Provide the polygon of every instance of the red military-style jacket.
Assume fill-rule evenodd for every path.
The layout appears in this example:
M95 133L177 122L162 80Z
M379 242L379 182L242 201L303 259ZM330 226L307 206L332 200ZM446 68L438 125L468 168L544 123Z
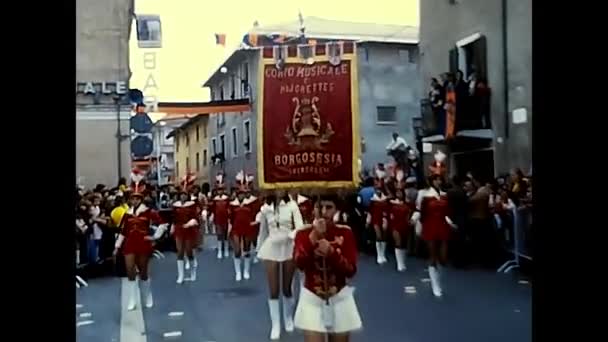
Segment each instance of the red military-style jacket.
M357 270L357 252L355 240L352 232L349 226L335 224L332 222L326 221L327 226L324 238L331 242L332 250L325 258L314 254L317 247L317 241L311 241L310 234L313 228L310 226L299 231L296 235L294 249L294 260L298 268L305 273L305 281L304 286L313 293L322 299L326 299L336 294L347 285L347 279L352 278L355 274Z

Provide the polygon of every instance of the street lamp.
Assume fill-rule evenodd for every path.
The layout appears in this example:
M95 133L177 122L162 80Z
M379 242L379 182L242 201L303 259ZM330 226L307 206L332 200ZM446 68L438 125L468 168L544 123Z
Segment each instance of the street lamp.
M249 97L250 103L253 103L253 89L250 83L233 72L229 72L228 68L226 66L222 66L220 69L220 73L225 74L229 74L229 75L234 77L241 81L241 84L244 84L247 88L247 92Z

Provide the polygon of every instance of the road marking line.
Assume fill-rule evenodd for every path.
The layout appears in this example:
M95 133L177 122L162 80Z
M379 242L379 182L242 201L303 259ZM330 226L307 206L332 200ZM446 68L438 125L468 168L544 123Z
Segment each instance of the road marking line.
M163 337L166 338L171 338L180 337L182 336L182 332L180 331L171 331L173 332L168 332L163 334Z
M530 283L528 282L530 281L525 280L519 280L519 284L525 285Z
M81 313L79 316L79 317L84 318L88 318L92 316L92 313L87 312L85 313Z
M404 289L405 293L410 294L416 294L417 292L415 287L413 286L405 286Z
M179 317L184 315L184 312L171 312L167 315L170 317Z
M78 327L92 324L95 322L92 320L89 320L85 321L81 321L76 323L76 327Z
M139 291L139 287L137 287L137 292L136 301L137 305L135 310L131 311L127 311L128 299L128 278L122 278L121 297L121 314L120 337L120 342L147 342L147 337L146 337L144 320Z
M83 306L82 304L76 304L76 309L80 309L84 307Z
M422 278L421 281L424 283L429 282L432 280L429 278Z

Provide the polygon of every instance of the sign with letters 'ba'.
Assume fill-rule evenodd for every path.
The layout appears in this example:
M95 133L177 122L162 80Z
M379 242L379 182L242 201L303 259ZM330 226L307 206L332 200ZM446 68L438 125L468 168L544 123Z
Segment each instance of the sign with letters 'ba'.
M285 48L286 52L284 62L277 63L277 48L268 47L261 50L258 107L258 181L261 189L289 188L293 187L318 188L354 187L358 184L359 123L357 71L355 46L351 43L340 43L340 55L329 57L327 45L314 46L313 58L307 63L290 49Z

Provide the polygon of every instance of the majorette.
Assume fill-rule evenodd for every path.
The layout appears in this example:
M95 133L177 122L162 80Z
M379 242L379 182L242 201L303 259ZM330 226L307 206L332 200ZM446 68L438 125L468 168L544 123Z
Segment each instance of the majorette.
M224 193L225 189L225 181L224 174L220 172L216 175L215 188L216 194L209 203L210 211L212 214L218 241L217 252L217 258L220 259L223 257L227 258L229 255L229 248L227 240L226 242L229 216L229 197Z
M173 204L173 225L171 230L175 238L177 250L177 263L178 273L177 284L182 284L184 280L184 255L187 256L191 266L190 270L191 274L190 280L195 281L197 265L193 250L197 238L199 225L198 220L198 209L195 201L191 200L186 190L182 189L179 194L179 200Z
M127 287L127 306L128 310L134 310L137 302L136 298L138 294L136 277L138 273L141 281L143 302L147 308L153 307L153 299L150 286L150 281L148 277L148 267L149 257L152 253L153 249L152 241L161 237L166 230L166 226L157 212L147 207L143 202L144 195L140 192L131 192L129 200L130 204L129 208L121 220L120 229L120 233L116 241L115 246L114 255L117 255L118 250L122 248L122 252L126 260L128 256L135 256L136 263L126 263L128 280ZM148 234L153 225L159 225L153 237Z
M405 177L405 173L401 168L397 166L396 168L395 177L395 186L396 190L401 190L405 189L406 181Z
M453 221L449 216L451 212L447 194L441 190L443 178L440 174L436 173L428 177L429 187L418 192L418 197L416 201L416 210L412 216L412 222L416 227L416 232L428 245L429 249L434 248L441 250L447 250L448 242L450 238L452 229L457 228ZM440 277L440 264L445 265L445 253L430 253L429 273L431 281L432 292L437 297L442 297L442 291Z
M230 236L230 240L233 242L235 278L238 283L243 277L246 281L250 278L251 257L250 252L252 240L255 238L255 231L253 226L255 223L255 214L251 205L252 202L255 201L255 197L251 196L246 199L246 195L249 191L249 184L252 180L249 174L246 176L244 171L240 171L236 176L237 190L238 191L237 198L230 203L230 219L231 223ZM244 269L241 273L241 255L244 259Z

